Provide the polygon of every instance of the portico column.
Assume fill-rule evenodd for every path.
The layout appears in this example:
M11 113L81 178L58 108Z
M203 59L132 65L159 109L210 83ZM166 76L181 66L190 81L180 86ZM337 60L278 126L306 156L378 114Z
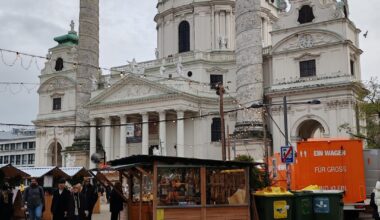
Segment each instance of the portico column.
M149 123L148 125L149 118L148 113L143 113L142 116L142 150L142 154L144 155L148 155L149 153Z
M96 154L96 120L94 119L93 118L90 122L90 150L89 154L90 158L95 152ZM97 167L95 166L97 165L90 160L89 163L89 169Z
M183 118L184 116L184 112L182 111L177 111L177 156L179 157L183 157L185 156L184 147L184 122Z
M105 145L104 149L106 154L106 157L107 161L111 160L111 125L111 119L110 117L106 117L105 120L105 124L104 122L105 128L105 140L104 138Z
M127 155L127 151L126 136L126 132L127 116L125 115L120 115L120 149L120 158L126 157Z
M167 156L166 143L166 113L164 110L163 112L159 112L159 133L160 149L161 153L163 156Z

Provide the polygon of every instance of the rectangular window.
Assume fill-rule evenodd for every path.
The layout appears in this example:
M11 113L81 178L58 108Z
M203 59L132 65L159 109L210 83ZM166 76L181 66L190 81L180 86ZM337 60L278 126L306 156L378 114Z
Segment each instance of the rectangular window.
M29 156L25 154L23 155L22 156L22 165L26 165L27 163L27 156Z
M3 164L3 156L0 156L0 164Z
M4 156L4 164L8 164L9 162L9 156Z
M29 149L28 148L28 142L24 142L22 143L23 147L22 146L23 150Z
M61 110L61 98L53 98L53 110Z
M22 143L17 143L16 146L16 150L22 150Z
M247 205L248 203L247 188L247 182L245 173L245 169L233 169L211 168L207 168L206 181L206 203L209 205Z
M10 148L12 149L10 150L15 150L16 146L13 142L10 146L12 146Z
M173 167L158 167L158 174L157 184L158 190L157 189L158 206L192 206L201 205L201 195L200 168L192 167L181 168Z
M355 74L355 62L352 60L350 60L350 67L351 75L354 76Z
M15 155L11 155L10 158L10 163L13 164L15 163Z
M29 149L34 149L35 147L35 142L29 142Z
M16 155L16 165L20 165L21 161L21 155Z
M4 149L4 145L0 145L0 151L3 151Z
M9 151L9 144L5 144L4 150L7 151Z
M210 77L210 83L211 89L216 89L216 88L219 83L223 84L223 75L221 75L211 74Z
M28 154L28 164L34 164L35 160L35 155L33 154Z
M300 77L305 77L316 76L316 61L314 60L309 60L305 61L301 61L300 64Z
M213 142L217 142L221 140L221 119L219 118L214 118L212 119L211 132L211 141Z

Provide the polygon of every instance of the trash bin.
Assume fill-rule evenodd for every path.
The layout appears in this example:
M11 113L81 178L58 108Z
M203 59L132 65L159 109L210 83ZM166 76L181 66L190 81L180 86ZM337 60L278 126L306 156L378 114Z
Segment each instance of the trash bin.
M255 197L256 205L259 215L259 220L292 220L293 194L285 190L278 187L269 187L261 191L255 192Z
M293 212L294 220L313 220L313 214L314 216L313 209L313 195L314 195L312 191L292 191L293 195L294 195L293 200Z
M313 191L313 202L314 220L343 220L343 200L342 202L343 197L343 193L342 191L334 190L319 190L317 191Z

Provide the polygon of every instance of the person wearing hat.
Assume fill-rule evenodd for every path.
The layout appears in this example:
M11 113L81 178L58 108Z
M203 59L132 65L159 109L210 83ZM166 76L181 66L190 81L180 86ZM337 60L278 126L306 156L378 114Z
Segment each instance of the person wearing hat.
M372 193L371 194L370 206L372 207L373 211L373 218L376 220L380 220L380 212L379 214L380 208L380 181L377 181L374 189Z
M72 191L70 195L69 210L68 214L69 218L67 219L72 220L84 220L86 219L85 210L85 202L83 193L81 192L81 188L82 188L81 184L77 184L73 186Z
M53 220L64 220L68 218L69 205L70 201L70 192L66 189L65 185L66 181L65 179L60 179L58 183L58 188L53 194L53 198L51 208L51 212L53 216Z
M92 218L92 213L95 205L98 199L98 193L96 187L93 186L90 181L90 178L86 177L85 177L83 182L82 193L84 197L85 204L84 209L85 207L85 214L86 220L91 220Z

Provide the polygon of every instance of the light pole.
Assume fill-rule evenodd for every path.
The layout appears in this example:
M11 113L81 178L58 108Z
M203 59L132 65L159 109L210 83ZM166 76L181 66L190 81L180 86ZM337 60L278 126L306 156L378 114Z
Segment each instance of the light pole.
M253 103L250 107L251 108L259 108L271 106L282 105L283 106L284 122L284 133L281 132L285 138L285 146L288 147L292 147L290 142L289 141L288 129L288 125L287 108L288 104L295 105L299 104L300 105L310 104L311 105L321 104L320 100L315 100L303 102L287 102L287 98L285 95L283 98L283 103L281 104L280 103L276 104ZM290 164L286 162L286 167L287 185L287 189L290 190L291 182ZM270 117L273 121L274 121L272 117ZM270 113L267 110L268 114Z

